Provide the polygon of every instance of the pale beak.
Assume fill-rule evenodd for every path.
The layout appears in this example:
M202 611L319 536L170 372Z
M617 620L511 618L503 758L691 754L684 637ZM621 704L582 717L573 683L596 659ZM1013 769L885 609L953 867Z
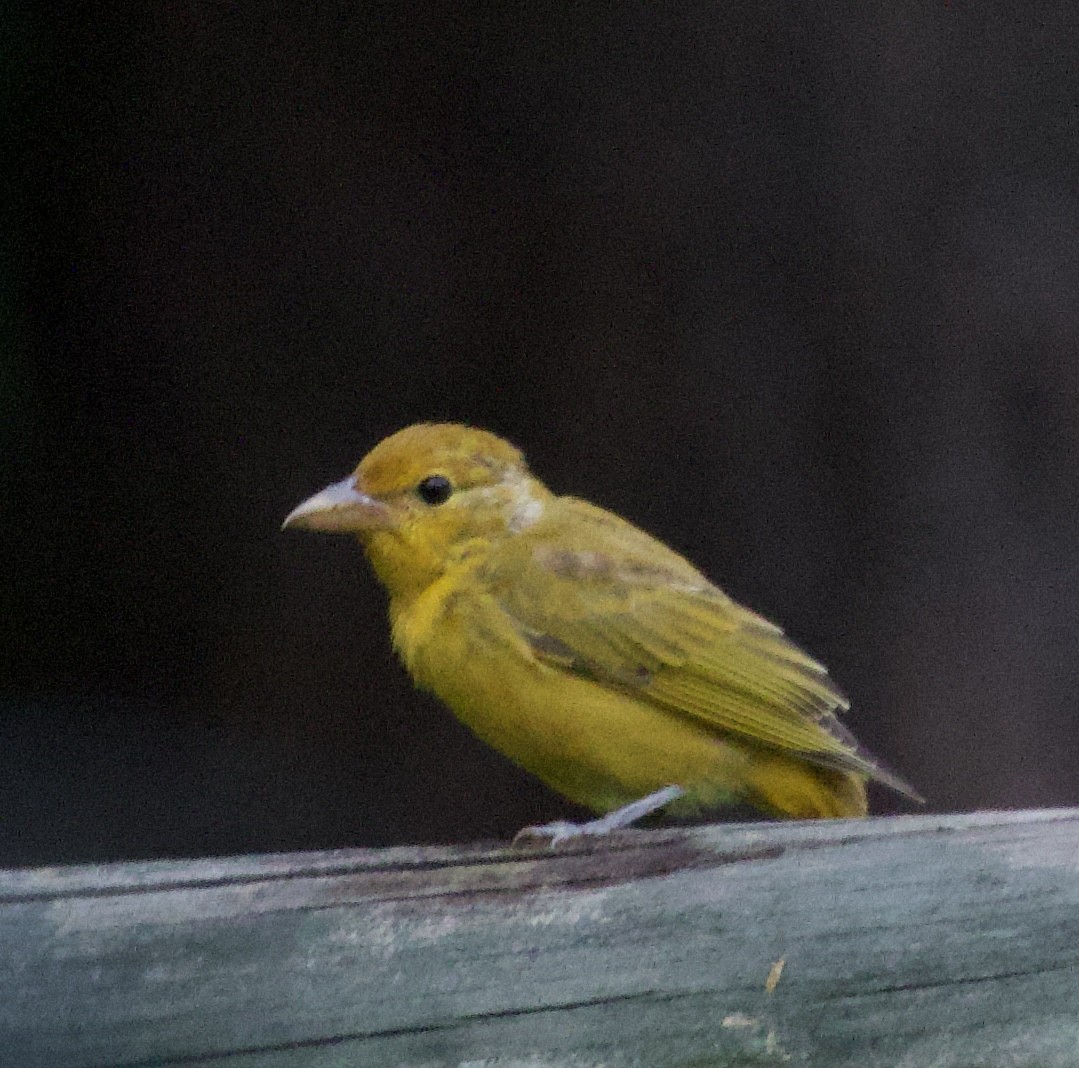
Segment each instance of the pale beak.
M324 532L355 533L392 527L390 511L384 503L357 490L352 476L341 481L328 486L296 507L285 519L282 528L296 528Z

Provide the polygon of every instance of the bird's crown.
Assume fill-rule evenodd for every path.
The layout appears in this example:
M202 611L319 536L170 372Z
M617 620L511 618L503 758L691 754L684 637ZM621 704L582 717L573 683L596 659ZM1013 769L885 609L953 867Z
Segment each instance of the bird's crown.
M358 486L365 492L380 497L415 488L420 482L433 476L445 476L455 487L462 488L499 482L511 468L523 472L527 469L523 456L517 448L490 432L461 424L443 423L418 423L405 428L382 440L361 462L355 472Z

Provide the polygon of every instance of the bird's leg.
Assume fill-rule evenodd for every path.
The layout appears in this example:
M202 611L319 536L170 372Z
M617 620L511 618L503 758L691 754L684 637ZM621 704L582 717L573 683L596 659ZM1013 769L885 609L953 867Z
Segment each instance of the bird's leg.
M603 836L613 831L625 828L684 795L685 790L672 784L609 813L599 818L583 823L574 823L567 821L557 821L543 825L527 826L517 833L513 840L514 844L529 838L547 838L551 847L570 839L586 836Z

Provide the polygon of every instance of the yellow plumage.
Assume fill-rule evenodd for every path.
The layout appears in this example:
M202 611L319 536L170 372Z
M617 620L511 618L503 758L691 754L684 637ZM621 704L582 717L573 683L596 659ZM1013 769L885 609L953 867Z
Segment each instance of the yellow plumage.
M777 627L735 603L682 557L618 516L576 498L556 496L531 475L517 449L488 432L452 424L419 424L385 439L361 462L354 475L299 506L285 524L356 533L389 595L394 646L417 683L438 695L478 736L569 798L604 813L672 783L685 792L671 810L689 812L742 800L775 815L794 817L858 816L866 812L865 780L874 778L912 797L918 795L860 748L836 717L849 703L819 664L787 639Z

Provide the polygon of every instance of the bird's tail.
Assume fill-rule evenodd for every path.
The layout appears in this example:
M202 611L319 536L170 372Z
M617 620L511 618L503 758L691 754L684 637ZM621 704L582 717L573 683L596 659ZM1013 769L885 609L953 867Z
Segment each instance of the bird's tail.
M752 757L745 800L772 815L793 819L863 817L868 813L865 776L855 772L810 764L802 757L760 752Z

